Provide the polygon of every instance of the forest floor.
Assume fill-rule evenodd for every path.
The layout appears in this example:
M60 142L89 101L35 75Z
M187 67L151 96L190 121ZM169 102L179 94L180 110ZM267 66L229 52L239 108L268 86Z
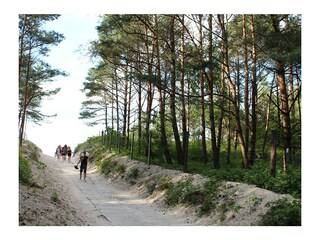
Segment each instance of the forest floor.
M190 176L179 171L164 169L158 166L149 165L123 157L117 158L118 163L126 166L126 173L106 176L101 175L95 166L90 165L87 174L87 181L79 180L79 171L75 170L72 163L63 162L43 153L40 159L45 165L44 169L40 169L34 166L32 168L36 186L32 187L20 185L19 190L19 226L26 226L210 226L214 225L231 226L245 226L256 225L260 219L267 211L266 203L285 197L291 197L286 195L282 195L250 185L232 182L226 182L219 190L219 198L217 210L203 217L199 217L197 207L181 205L170 208L165 204L164 191L154 191L152 195L147 194L146 182L154 181L161 176L170 176L173 182L177 182ZM128 184L126 174L133 168L137 168L140 174L134 183ZM200 175L192 175L193 183L200 187L208 180ZM76 157L71 160L77 162Z

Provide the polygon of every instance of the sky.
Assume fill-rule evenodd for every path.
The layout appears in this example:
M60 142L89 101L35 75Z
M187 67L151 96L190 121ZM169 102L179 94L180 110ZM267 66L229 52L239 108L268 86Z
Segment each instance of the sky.
M4 150L1 158L2 164L2 172L0 184L2 190L0 211L6 215L0 219L0 227L14 238L19 238L36 240L45 238L50 239L86 239L107 235L119 239L136 239L162 239L176 233L180 239L211 239L215 237L221 239L275 239L301 239L317 228L317 219L313 218L319 214L318 200L313 193L318 189L319 163L319 140L318 114L319 108L318 103L314 101L314 97L319 95L318 63L317 58L319 54L318 8L313 1L289 0L241 0L215 0L180 1L164 0L160 1L132 0L111 1L103 0L41 0L2 0L0 4L0 27L1 31L0 44L0 70L1 87L0 102L1 106L0 143ZM302 39L302 63L303 85L302 92L303 100L302 141L303 179L302 183L303 195L303 204L302 227L296 228L260 228L256 227L244 228L222 227L188 228L181 228L177 231L173 228L83 228L17 228L18 184L18 130L17 126L18 86L17 60L18 56L18 30L17 26L19 13L59 13L63 15L59 19L52 23L51 28L64 34L66 39L56 47L52 47L49 60L53 68L60 68L68 72L70 76L57 79L54 85L62 88L61 92L54 96L51 101L42 102L44 113L51 114L57 113L57 117L47 124L40 126L33 126L29 122L27 128L27 138L37 144L46 154L53 155L56 144L68 144L73 148L88 137L93 135L97 135L101 127L93 128L86 127L83 121L78 119L79 112L84 96L80 91L88 69L92 64L82 58L80 54L75 51L82 45L95 38L96 15L103 13L256 13L302 13L303 34Z
M57 146L66 144L73 149L79 144L83 142L89 137L97 135L102 130L103 126L90 127L86 125L84 120L79 119L79 113L81 108L81 104L86 98L85 94L79 90L83 88L83 83L87 75L88 69L94 65L84 53L79 50L87 47L91 41L97 39L97 32L95 28L98 24L98 14L62 14L58 19L48 23L44 26L48 30L53 30L63 34L65 38L59 45L51 47L51 51L48 58L44 59L53 67L66 71L69 75L66 77L60 76L55 78L55 81L49 86L52 88L60 87L61 89L57 95L53 95L50 100L43 101L41 112L48 115L58 114L57 116L44 121L40 126L31 122L27 122L26 138L34 143L43 150L44 154L53 155Z

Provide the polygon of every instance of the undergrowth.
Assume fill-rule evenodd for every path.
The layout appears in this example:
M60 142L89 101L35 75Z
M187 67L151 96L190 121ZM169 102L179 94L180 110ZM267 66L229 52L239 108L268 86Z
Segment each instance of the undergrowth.
M171 182L168 183L168 187L165 196L165 202L170 206L175 206L179 204L183 204L190 205L199 206L199 210L198 214L201 216L208 214L216 208L216 204L215 200L218 189L219 184L214 178L204 184L204 186L200 188L193 185L192 182L192 177L188 177L186 180L182 180L175 184Z
M301 202L298 200L289 201L288 199L284 198L285 199L276 200L278 201L268 203L267 206L271 208L267 212L264 216L263 215L259 225L268 226L301 226Z
M32 173L30 164L28 160L23 156L21 152L19 154L19 182L26 185L31 184L32 180Z
M301 166L299 161L294 161L288 164L287 172L283 172L282 167L282 161L278 161L277 165L276 177L271 177L269 173L269 161L258 157L251 169L243 169L239 157L240 153L232 152L232 161L228 164L221 157L221 165L220 169L214 169L213 164L209 162L204 164L199 158L200 153L195 154L193 148L190 152L188 166L188 173L195 174L199 174L209 177L210 181L207 182L203 188L199 188L192 185L192 178L188 178L179 182L174 184L170 180L163 178L145 182L149 194L151 194L156 190L166 189L165 198L166 203L170 206L174 206L178 204L199 205L199 216L205 215L213 211L218 206L214 199L220 182L227 181L241 182L251 184L261 188L270 190L276 193L283 194L289 194L297 199L301 199ZM299 200L291 202L282 200L274 203L270 203L270 210L260 223L262 225L301 225L301 205ZM101 137L93 137L81 145L81 147L92 147L92 152L95 157L99 167L104 174L117 171L123 173L126 171L125 166L119 166L111 160L113 157L105 161L104 154L111 153L109 145L101 145ZM159 155L161 151L154 151L151 159L148 160L139 150L135 148L132 154L134 159L143 162L161 166L168 169L183 170L183 166L179 165L176 160L172 164L168 164L164 161L163 156ZM130 184L134 184L136 179L140 174L138 169L132 168L125 178ZM125 154L130 155L128 149L122 148L114 148L114 154ZM233 206L232 201L225 206L237 210L239 206ZM260 199L250 199L253 201L259 203ZM278 159L282 159L280 155ZM253 207L252 211L256 211ZM172 154L173 158L176 156Z

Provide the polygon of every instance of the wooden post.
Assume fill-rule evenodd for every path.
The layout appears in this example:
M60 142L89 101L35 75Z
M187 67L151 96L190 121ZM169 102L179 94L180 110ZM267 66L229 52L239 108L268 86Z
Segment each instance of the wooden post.
M276 175L276 144L277 132L276 130L272 130L271 135L271 142L270 159L270 176L275 177Z

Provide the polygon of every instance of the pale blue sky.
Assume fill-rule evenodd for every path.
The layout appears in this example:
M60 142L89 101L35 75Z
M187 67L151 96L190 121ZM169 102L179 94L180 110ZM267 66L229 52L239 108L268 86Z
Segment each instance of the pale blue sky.
M55 82L49 85L52 87L61 87L61 91L57 95L53 96L51 100L43 101L42 112L49 115L57 113L57 117L50 119L50 123L43 123L41 126L30 123L27 126L27 139L33 142L37 145L47 154L52 155L58 144L64 145L65 144L70 145L73 150L77 144L85 141L89 136L97 135L103 126L91 127L86 126L83 120L78 119L81 106L81 102L85 100L85 94L80 91L83 86L89 68L93 66L88 57L84 56L84 54L79 52L80 47L84 48L93 40L97 38L97 33L95 28L98 24L98 15L92 14L63 14L56 20L46 24L46 29L56 31L65 35L65 39L57 46L53 46L49 56L46 60L54 68L62 69L70 74L66 77L57 77Z

